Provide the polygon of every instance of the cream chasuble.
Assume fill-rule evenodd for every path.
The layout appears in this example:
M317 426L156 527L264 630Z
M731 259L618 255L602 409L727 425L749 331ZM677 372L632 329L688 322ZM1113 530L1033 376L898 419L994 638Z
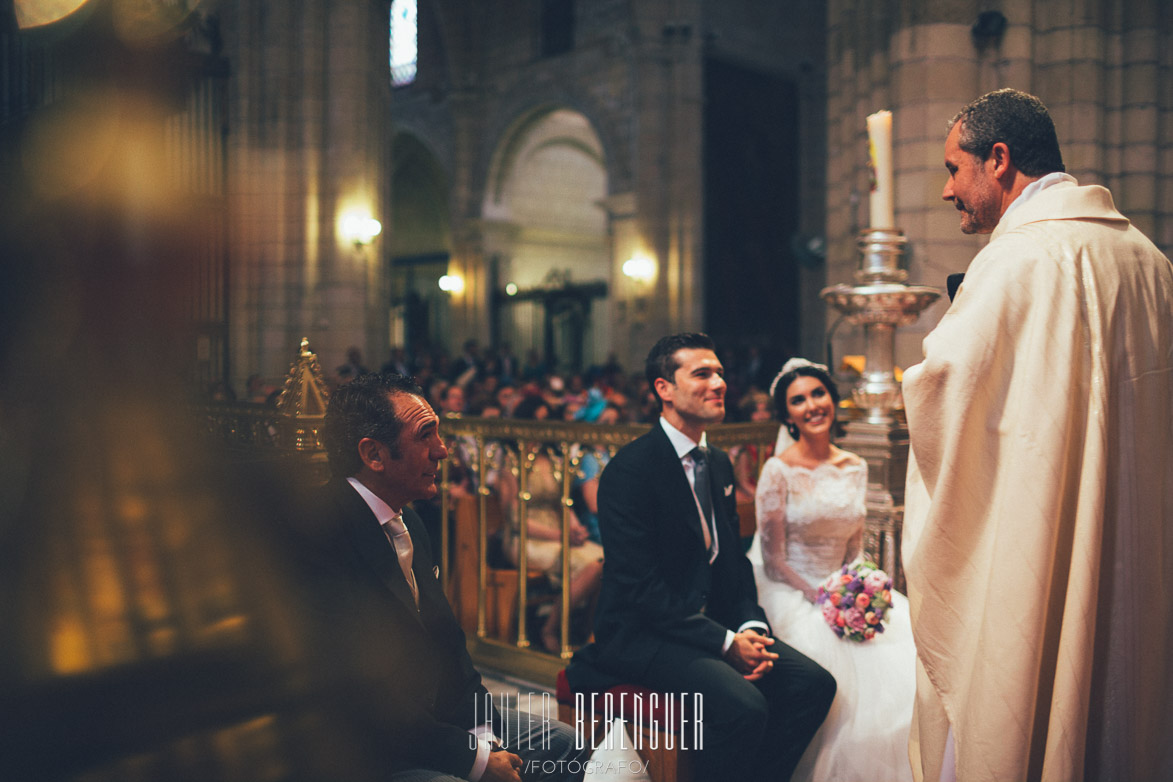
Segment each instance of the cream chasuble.
M937 782L948 728L954 732L957 778L969 782L986 780L1173 779L1173 675L1173 392L1173 271L1168 260L1116 210L1106 188L1053 185L1005 214L987 246L974 258L953 306L924 341L925 360L904 374L904 398L911 438L903 550L918 658L918 693L910 749L916 778Z

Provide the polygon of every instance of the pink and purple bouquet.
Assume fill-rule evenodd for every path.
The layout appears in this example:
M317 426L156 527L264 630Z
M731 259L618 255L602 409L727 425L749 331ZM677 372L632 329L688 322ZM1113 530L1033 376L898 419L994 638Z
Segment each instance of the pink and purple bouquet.
M871 562L863 562L844 566L838 571L833 572L819 588L817 603L821 605L824 619L838 637L858 642L870 640L878 633L884 632L883 621L891 604L892 581L888 575Z

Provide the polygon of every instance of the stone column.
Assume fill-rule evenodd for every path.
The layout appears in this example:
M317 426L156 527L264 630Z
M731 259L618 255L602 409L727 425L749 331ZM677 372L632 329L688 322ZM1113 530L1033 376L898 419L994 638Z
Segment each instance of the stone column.
M635 13L640 35L633 62L636 88L636 120L640 129L636 143L634 168L638 231L657 267L646 322L646 332L653 341L666 333L702 327L704 307L702 256L703 205L702 146L703 104L702 32L697 22L701 17L698 0L684 0L670 4L658 3L636 4ZM651 342L631 347L646 354Z
M341 219L350 214L378 219L385 228L390 226L388 130L390 93L387 57L387 22L385 6L365 0L309 0L293 5L275 0L244 0L224 7L225 52L233 71L229 132L231 225L230 347L234 380L258 371L273 382L284 374L287 358L306 335L312 340L328 373L343 360L348 346L360 347L368 364L378 364L386 355L389 305L382 236L359 248L342 232Z
M521 228L515 223L504 220L481 219L467 223L470 234L475 232L476 240L475 256L481 259L478 279L482 280L476 289L479 297L475 308L481 313L479 323L484 325L474 333L483 347L495 343L494 322L499 332L503 324L498 320L508 313L499 305L497 297L503 293L502 286L512 279L512 263L515 243Z
M606 317L612 325L612 347L623 367L639 367L646 357L647 351L660 334L650 334L648 326L652 314L655 280L646 280L631 276L624 271L624 265L633 260L638 264L655 264L654 254L649 248L647 238L640 233L637 217L637 200L634 192L612 194L598 203L607 212L607 237L611 266Z

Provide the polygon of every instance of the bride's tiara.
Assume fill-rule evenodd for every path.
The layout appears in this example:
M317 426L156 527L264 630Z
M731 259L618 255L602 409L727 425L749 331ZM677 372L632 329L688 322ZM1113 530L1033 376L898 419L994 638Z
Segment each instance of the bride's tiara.
M795 369L802 367L811 367L821 371L829 376L830 373L826 365L815 363L800 357L794 357L785 362L780 371L776 376L770 386L769 394L772 399L775 395L776 387L783 376Z

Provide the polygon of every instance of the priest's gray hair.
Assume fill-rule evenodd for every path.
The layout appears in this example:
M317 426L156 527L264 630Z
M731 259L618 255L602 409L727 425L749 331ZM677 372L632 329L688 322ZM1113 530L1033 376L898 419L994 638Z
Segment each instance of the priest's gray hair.
M981 160L987 160L995 143L1001 142L1007 145L1011 161L1018 170L1030 177L1038 177L1049 173L1065 171L1054 125L1046 107L1039 98L1018 90L1004 88L986 94L963 107L949 122L950 131L960 121L961 129L958 141L961 149Z

